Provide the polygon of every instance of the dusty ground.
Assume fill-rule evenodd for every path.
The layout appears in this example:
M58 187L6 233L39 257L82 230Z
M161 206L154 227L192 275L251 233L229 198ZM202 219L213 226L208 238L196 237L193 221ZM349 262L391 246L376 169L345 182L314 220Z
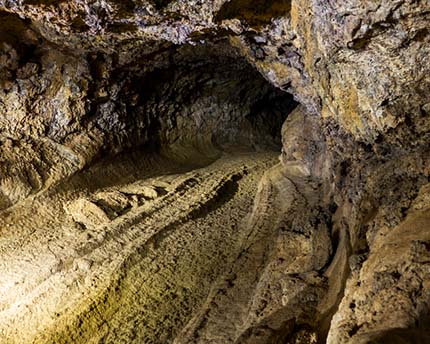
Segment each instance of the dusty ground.
M263 172L278 161L275 153L228 153L218 156L205 153L206 158L196 152L189 156L178 160L135 153L107 161L103 161L48 192L27 200L4 212L1 217L0 262L0 338L1 343L166 343L171 341L209 294L211 286L226 270L239 251L248 227L243 225L251 208ZM181 163L185 158L195 164Z

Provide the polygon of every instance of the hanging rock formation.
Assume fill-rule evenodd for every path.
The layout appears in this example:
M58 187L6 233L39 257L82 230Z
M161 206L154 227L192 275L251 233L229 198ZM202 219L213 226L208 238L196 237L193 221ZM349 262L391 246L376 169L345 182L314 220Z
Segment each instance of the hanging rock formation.
M0 343L210 343L214 344L289 343L429 343L430 337L430 3L426 0L269 0L254 2L247 0L69 0L0 0Z

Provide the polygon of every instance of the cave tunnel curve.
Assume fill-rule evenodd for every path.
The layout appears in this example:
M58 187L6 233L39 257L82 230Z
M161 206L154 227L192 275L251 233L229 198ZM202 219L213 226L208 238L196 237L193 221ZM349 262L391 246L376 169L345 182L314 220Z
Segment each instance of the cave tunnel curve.
M281 148L281 126L296 104L292 95L274 87L224 39L196 46L188 45L166 49L161 61L147 59L142 53L132 66L120 63L117 55L98 52L70 54L45 40L14 15L1 14L29 38L20 42L11 34L0 45L0 58L6 62L0 69L0 94L6 100L13 94L20 95L4 105L6 110L23 109L21 121L11 122L11 132L0 138L0 146L5 162L0 167L2 174L8 176L8 183L0 183L0 208L6 215L0 219L3 228L19 233L8 247L23 247L21 240L31 237L37 247L35 255L30 245L15 251L27 267L16 273L13 259L8 260L4 275L8 285L0 285L2 310L26 301L16 295L28 293L30 301L34 290L58 282L58 294L47 292L46 299L34 299L15 314L8 313L1 325L0 340L19 337L34 343L81 343L94 336L119 339L121 330L130 339L148 334L163 343L159 336L175 335L205 295L217 275L224 272L228 255L235 255L241 221L248 216L260 179L267 169L277 163ZM199 235L196 241L192 236L174 242L190 247L191 259L180 264L183 274L173 285L163 284L163 294L158 303L148 305L140 287L146 281L135 267L145 263L152 250L163 247L162 256L168 255L169 249L162 245L177 233L177 227ZM176 147L173 153L201 160L203 155L227 153L195 168L185 168L160 157L168 147ZM137 300L143 303L130 306L130 318L146 315L154 321L147 328L144 321L130 329L121 323L110 326L112 317ZM165 221L167 225L145 242L140 241L148 229L155 228ZM117 264L110 277L97 276L112 260ZM94 299L82 297L81 286L97 292ZM193 274L202 274L204 292L200 291ZM31 321L39 321L47 330L38 331ZM163 278L163 274L145 270L149 277ZM18 215L23 221L14 218L14 205L23 210ZM194 247L195 242L205 246L210 255ZM159 290L151 287L148 293L157 298ZM227 214L227 225L216 216ZM69 301L78 302L79 306L65 306ZM197 158L186 150L200 152ZM182 286L191 278L192 286ZM152 221L149 225L141 225L141 221ZM14 327L19 323L25 324L25 328ZM163 217L157 218L157 212L164 212ZM13 185L12 192L4 186ZM169 273L179 268L172 266Z
M23 183L26 191L13 197L3 196L0 208L4 208L42 189L47 177L40 170L54 165L48 153L50 149L42 141L44 136L55 144L64 145L76 153L75 159L82 161L78 170L101 158L144 148L158 151L169 145L186 146L218 151L240 149L281 151L281 126L288 115L297 104L292 95L276 88L268 81L230 44L227 38L217 38L204 44L175 46L163 44L154 47L149 55L138 48L125 63L121 61L117 53L74 51L49 42L30 22L10 13L0 12L1 55L0 90L3 96L25 89L16 101L5 104L5 111L12 114L17 107L31 112L31 116L14 117L10 115L4 116L4 134L14 142L24 141L31 143L26 149L26 157L14 179L14 183ZM15 169L12 162L3 163L4 175L9 174L8 169ZM33 130L29 124L33 120L38 122L37 130ZM46 151L40 158L36 150ZM11 25L16 31L8 30ZM23 39L16 39L18 34Z
M188 45L175 49L169 58L170 63L162 66L156 66L143 73L121 69L115 71L111 80L114 84L120 79L121 88L114 106L106 106L106 102L98 102L93 121L104 131L110 132L114 142L125 142L121 132L117 132L106 117L111 115L108 111L115 111L115 107L120 109L120 121L128 128L126 132L129 139L128 148L141 144L155 148L184 143L197 145L204 141L221 150L229 149L235 146L255 150L281 150L281 127L287 116L297 105L292 95L273 86L225 41L218 42L195 46ZM107 87L100 84L97 88ZM106 101L111 105L111 99Z
M387 1L375 4L367 0L296 1L284 0L0 0L0 344L119 344L298 344L382 342L429 342L430 233L424 229L430 225L430 139L429 66L430 46L428 1Z

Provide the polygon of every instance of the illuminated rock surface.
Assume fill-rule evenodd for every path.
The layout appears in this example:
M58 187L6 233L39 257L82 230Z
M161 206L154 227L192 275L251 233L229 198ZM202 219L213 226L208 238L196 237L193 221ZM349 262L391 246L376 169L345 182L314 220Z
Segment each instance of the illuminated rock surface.
M0 0L0 343L220 343L430 343L430 43L430 3L426 0L369 1L365 0L269 0L258 2L246 0L186 0L68 1Z

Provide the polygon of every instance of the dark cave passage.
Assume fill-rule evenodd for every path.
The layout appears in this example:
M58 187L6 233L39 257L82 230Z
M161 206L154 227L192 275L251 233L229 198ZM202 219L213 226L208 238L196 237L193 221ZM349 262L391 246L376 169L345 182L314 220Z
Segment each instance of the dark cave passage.
M191 320L195 309L202 307L212 288L223 275L239 252L240 246L249 229L244 223L250 212L262 177L267 170L277 163L281 148L281 127L289 114L297 105L292 96L274 87L252 66L224 41L200 46L185 46L167 52L167 63L128 68L119 64L116 56L89 53L87 61L78 57L75 65L68 62L61 51L51 51L49 46L36 48L31 62L39 66L38 77L65 79L74 92L66 93L69 98L64 110L55 105L40 110L48 119L45 131L50 139L66 145L73 139L78 139L73 151L89 150L90 154L81 157L83 164L76 166L48 193L35 193L38 220L26 225L40 249L28 266L43 264L42 273L36 276L29 273L16 291L33 290L39 284L42 291L54 284L57 297L40 301L30 297L25 312L18 314L25 318L28 310L37 321L50 317L54 319L41 331L34 326L23 334L37 343L82 343L90 341L102 343L170 343ZM46 94L56 95L59 90L52 82L42 93L37 87L27 95L26 102L46 99ZM65 119L68 108L81 110L79 123ZM18 231L13 216L6 216L3 221ZM23 183L29 183L27 170L23 169ZM84 129L85 135L76 136L77 128ZM5 208L13 203L5 194ZM56 258L43 261L46 252ZM18 236L11 247L22 244ZM19 215L29 219L29 214L23 210ZM100 145L94 147L91 140L100 141ZM19 256L26 256L28 252L24 248ZM66 169L63 161L59 162L60 169ZM20 201L25 205L27 193ZM7 277L14 282L19 276ZM4 321L15 321L14 315Z
M13 14L1 12L0 37L0 96L3 100L0 109L8 115L2 118L2 133L0 151L4 150L1 172L9 177L15 190L0 189L0 209L4 209L41 190L48 181L55 183L91 165L93 161L131 151L157 151L169 149L186 157L189 150L199 150L215 155L222 151L281 151L281 127L288 115L297 104L291 95L278 89L268 81L224 38L198 45L166 46L153 53L137 52L134 63L125 60L115 53L73 51L47 41L32 24ZM9 144L16 145L15 150L6 151ZM8 28L12 26L17 29L12 32ZM16 159L21 163L14 165ZM18 33L23 39L17 39Z
M215 44L208 44L200 46L185 46L172 52L169 58L170 64L159 67L155 67L142 73L125 69L114 70L109 80L97 79L95 89L106 89L109 94L114 86L119 89L114 97L99 98L95 103L94 114L90 119L100 130L107 133L114 147L123 146L129 149L140 144L156 148L172 145L189 145L212 144L216 149L224 150L239 147L254 150L280 150L281 142L281 127L286 118L297 104L291 95L276 88L264 79L262 75L226 43L222 41ZM104 63L103 57L98 63Z

